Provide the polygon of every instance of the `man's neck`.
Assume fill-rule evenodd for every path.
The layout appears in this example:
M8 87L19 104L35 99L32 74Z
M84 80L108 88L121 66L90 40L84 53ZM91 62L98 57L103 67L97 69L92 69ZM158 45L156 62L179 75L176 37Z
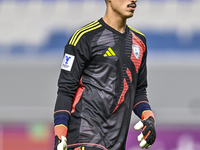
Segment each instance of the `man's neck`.
M113 28L118 31L118 32L123 33L125 32L126 24L126 19L124 19L119 16L112 16L106 13L103 18L103 19L105 23Z

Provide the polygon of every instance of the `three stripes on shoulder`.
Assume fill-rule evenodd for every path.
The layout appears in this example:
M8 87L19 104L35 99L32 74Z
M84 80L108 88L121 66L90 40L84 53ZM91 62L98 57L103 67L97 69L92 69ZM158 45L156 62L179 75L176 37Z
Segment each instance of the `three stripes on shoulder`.
M82 36L84 34L88 32L96 29L102 26L98 21L98 20L95 21L83 27L75 32L72 37L69 43L71 45L76 46L78 42Z
M95 21L83 27L78 30L73 34L71 39L70 40L69 44L75 46L76 46L78 42L82 36L83 35L88 32L96 29L102 26L98 21L98 20ZM116 56L116 55L112 49L111 48L110 46L104 55L104 57L112 56Z

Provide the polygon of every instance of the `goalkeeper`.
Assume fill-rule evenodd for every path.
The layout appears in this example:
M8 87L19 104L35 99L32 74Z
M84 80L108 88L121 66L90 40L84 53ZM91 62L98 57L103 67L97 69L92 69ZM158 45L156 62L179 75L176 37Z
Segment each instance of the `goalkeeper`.
M71 37L65 47L58 84L58 90L54 113L54 123L55 139L54 150L125 150L126 144L126 140L130 122L132 111L141 119L135 126L136 131L142 129L142 133L137 137L140 142L140 147L148 149L154 142L156 138L155 123L155 118L150 106L147 96L146 90L147 86L147 73L146 62L147 52L146 37L140 32L126 25L126 20L134 15L137 0L105 0L107 8L104 17L88 24L76 31Z

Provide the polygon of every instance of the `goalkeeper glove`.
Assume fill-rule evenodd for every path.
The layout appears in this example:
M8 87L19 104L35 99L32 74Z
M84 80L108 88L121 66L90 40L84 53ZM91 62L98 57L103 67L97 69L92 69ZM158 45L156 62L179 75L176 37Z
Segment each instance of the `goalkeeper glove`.
M148 119L140 121L134 126L134 129L137 130L143 129L142 133L138 136L138 141L140 142L140 146L142 149L145 148L147 149L151 147L151 145L155 142L156 136L156 132L154 122L155 124L155 121L153 117L151 115Z
M59 139L58 136L55 136L54 150L67 150L67 139L63 136L61 136L62 140Z

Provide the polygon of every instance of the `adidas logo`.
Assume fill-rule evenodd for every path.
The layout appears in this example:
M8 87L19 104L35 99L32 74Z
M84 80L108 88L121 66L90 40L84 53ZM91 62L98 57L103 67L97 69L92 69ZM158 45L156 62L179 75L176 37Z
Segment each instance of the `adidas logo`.
M116 55L112 49L111 48L110 46L104 55L104 57L112 56L116 56Z

